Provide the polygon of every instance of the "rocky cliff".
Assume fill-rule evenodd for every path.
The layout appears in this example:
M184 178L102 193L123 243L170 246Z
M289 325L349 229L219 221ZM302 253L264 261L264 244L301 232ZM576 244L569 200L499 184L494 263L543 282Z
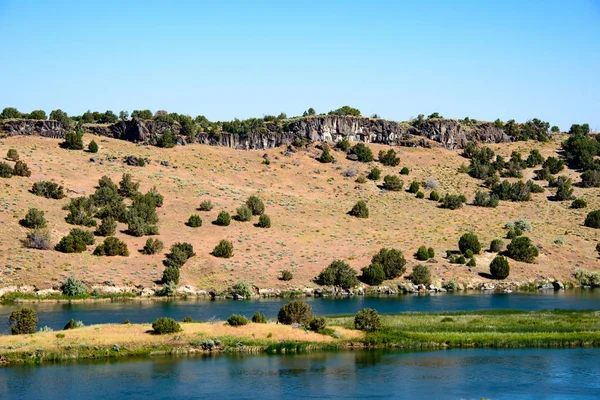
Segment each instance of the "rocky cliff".
M502 129L495 127L493 123L483 122L462 124L455 120L443 119L433 119L410 123L367 118L330 116L314 116L290 121L281 125L266 124L260 132L208 134L201 133L196 136L196 141L203 144L228 147L236 149L263 149L276 147L292 143L296 137L305 138L314 141L326 141L335 142L345 137L352 141L358 141L394 145L417 146L429 146L438 145L450 149L463 148L467 142L498 143L512 140ZM179 134L179 125L158 121L131 120L108 125L92 124L84 125L84 129L88 132L103 136L154 145L157 139L166 128L171 129L175 134ZM37 135L55 138L63 138L67 130L59 121L19 120L0 121L0 136L27 135ZM178 144L186 144L186 138L179 137Z

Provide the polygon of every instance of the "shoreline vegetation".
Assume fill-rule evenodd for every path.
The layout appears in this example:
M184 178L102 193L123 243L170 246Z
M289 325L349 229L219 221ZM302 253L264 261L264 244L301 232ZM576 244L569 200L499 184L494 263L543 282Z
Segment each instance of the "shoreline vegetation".
M269 298L275 298L288 299L314 297L337 297L341 298L352 296L372 297L385 296L418 295L428 295L452 292L453 290L425 289L414 292L382 286L377 288L367 288L367 290L354 292L341 290L321 288L309 292L300 290L279 291L270 293L268 295L258 294L248 297L241 297L231 296L228 291L221 293L208 292L201 294L178 293L171 296L143 296L137 293L131 292L101 293L96 295L88 293L72 296L59 293L39 294L32 292L11 292L0 295L0 305L20 303L83 303L106 302L123 300L138 301L163 301L184 300L193 298L211 300L253 300ZM503 293L522 292L526 293L556 291L556 290L593 289L591 287L568 284L560 286L554 286L550 283L529 282L524 284L514 286L514 290L508 288L493 288L485 286L469 289L465 289L458 292L484 292Z
M406 313L380 316L381 326L372 332L355 329L355 315L333 316L324 317L327 328L312 331L299 324L285 325L271 319L264 323L248 323L242 326L233 326L224 321L196 322L184 322L180 324L181 330L168 334L153 334L152 324L107 324L87 326L61 331L50 331L28 334L0 336L0 365L37 364L88 359L122 358L136 356L236 353L259 354L282 354L315 351L337 351L359 349L390 349L423 350L460 348L589 347L600 347L600 311L579 311L563 310L545 311L489 310L488 311L431 313Z

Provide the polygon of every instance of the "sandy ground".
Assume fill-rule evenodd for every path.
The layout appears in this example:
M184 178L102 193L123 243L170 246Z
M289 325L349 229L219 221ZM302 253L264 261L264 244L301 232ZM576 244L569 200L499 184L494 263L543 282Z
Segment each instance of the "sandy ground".
M282 155L282 148L259 151L242 151L199 145L163 149L110 139L85 135L85 145L93 139L101 146L98 154L60 149L58 140L36 137L13 137L0 139L0 155L4 156L9 148L15 148L32 171L32 177L0 179L0 287L16 284L33 284L44 290L72 275L91 284L107 283L152 286L162 275L164 254L150 256L139 253L148 237L134 238L123 233L126 227L120 224L116 236L127 243L131 255L127 257L94 257L92 245L83 254L64 254L53 250L41 251L24 248L21 243L27 232L18 222L31 206L45 211L54 244L73 227L64 221L67 212L61 209L73 197L92 194L100 176L109 175L117 184L124 172L131 173L144 192L154 186L165 196L164 206L158 210L160 238L167 248L177 241L191 242L197 255L188 261L182 269L181 283L207 289L222 289L240 280L248 281L261 288L300 288L312 284L313 278L334 259L342 259L358 270L368 264L372 255L382 247L396 247L403 251L408 261L407 276L417 263L412 254L422 245L435 248L437 263L430 265L435 284L454 277L461 282L485 281L478 272L487 272L493 253L484 253L477 257L477 266L469 270L466 266L450 264L442 257L447 250L456 250L459 236L468 231L476 232L486 249L492 239L505 236L504 223L521 218L529 220L535 228L529 234L533 242L543 247L535 264L512 262L509 280L520 281L539 278L569 279L577 266L595 270L600 268L595 248L600 232L583 226L586 213L600 207L599 189L575 188L575 195L588 201L588 209L570 210L570 202L549 201L553 188L533 196L533 201L521 203L503 202L494 210L468 205L458 210L445 210L427 199L430 190L425 190L425 200L406 192L383 192L372 180L362 185L342 176L343 171L352 168L365 175L374 165L384 170L382 175L397 174L404 165L412 170L409 176L401 176L406 190L413 180L423 181L434 177L440 184L439 193L464 193L471 202L482 182L457 172L459 165L469 163L459 152L442 149L397 148L402 162L396 167L383 167L378 163L354 163L335 151L336 164L322 164L313 159L321 153L318 149L301 150L289 157ZM233 221L227 228L210 224L222 209L233 213L252 194L260 196L272 221L272 229L255 228L258 216L251 223ZM556 154L558 143L519 142L489 146L508 159L512 150L522 151L524 159L531 148L538 148L544 156ZM39 180L53 180L67 188L68 199L50 200L29 193L32 184ZM232 259L216 259L209 253L221 239L232 240L235 250ZM357 219L346 214L358 199L367 200L370 211L370 219ZM120 160L127 155L144 156L153 161L145 167L128 167ZM184 224L193 212L201 215L204 224L198 228L189 228ZM209 212L195 211L201 201L210 199L216 206ZM294 278L287 283L278 279L282 269L292 270ZM565 169L563 173L579 181L579 172ZM375 154L389 146L369 145ZM262 163L265 152L272 161L268 166ZM160 160L169 160L171 167L160 166ZM525 179L533 175L533 169L525 170ZM91 156L105 162L90 162ZM553 243L560 238L564 239L564 244ZM110 157L118 157L117 161L106 161Z

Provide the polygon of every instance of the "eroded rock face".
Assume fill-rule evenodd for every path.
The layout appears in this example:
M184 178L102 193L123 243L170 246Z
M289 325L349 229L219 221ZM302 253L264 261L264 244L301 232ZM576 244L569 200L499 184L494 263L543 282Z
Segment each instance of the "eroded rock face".
M483 122L467 125L461 124L454 120L442 119L425 120L414 125L404 122L397 122L379 119L331 116L315 116L292 121L282 129L267 123L265 132L254 132L243 134L224 133L220 134L207 134L201 133L196 136L196 141L202 144L247 150L254 149L265 149L283 146L292 143L296 137L304 138L313 141L322 141L335 142L345 138L356 141L394 145L427 147L440 146L450 149L461 149L470 141L485 143L495 143L511 141L501 128L496 128L493 123ZM94 124L84 125L85 131L99 135L139 143L155 145L159 137L167 128L178 136L180 130L179 125L158 121L129 120L109 125ZM36 135L54 138L63 138L67 130L60 122L54 121L20 120L9 120L0 122L0 137L19 135ZM176 142L180 145L184 145L188 142L181 135Z

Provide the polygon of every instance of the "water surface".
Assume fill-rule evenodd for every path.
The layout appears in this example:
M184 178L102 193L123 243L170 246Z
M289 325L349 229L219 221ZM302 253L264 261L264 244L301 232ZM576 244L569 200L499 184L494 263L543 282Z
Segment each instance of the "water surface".
M455 349L443 351L410 353L383 351L355 351L285 356L247 355L243 356L233 355L147 358L130 360L83 362L38 366L18 366L0 369L0 399L6 399L194 399L198 398L267 399L297 398L306 399L380 399L384 398L429 399L478 399L482 397L497 399L600 399L600 349Z
M127 319L134 323L152 322L159 317L165 316L180 320L187 316L202 321L213 318L223 320L235 313L249 317L259 310L268 317L275 317L282 305L290 301L285 299L263 299L243 301L223 300L194 300L148 301L124 300L99 303L32 303L0 306L0 333L9 333L9 324L8 317L13 310L26 306L35 309L38 314L39 322L38 326L48 326L54 329L61 329L70 318L83 321L86 325L104 323L121 323ZM311 305L314 312L318 315L353 314L365 307L374 308L380 313L447 311L494 309L552 310L557 308L564 309L600 309L600 290L569 290L528 293L512 293L466 292L432 295L408 295L373 297L329 298L302 298Z

